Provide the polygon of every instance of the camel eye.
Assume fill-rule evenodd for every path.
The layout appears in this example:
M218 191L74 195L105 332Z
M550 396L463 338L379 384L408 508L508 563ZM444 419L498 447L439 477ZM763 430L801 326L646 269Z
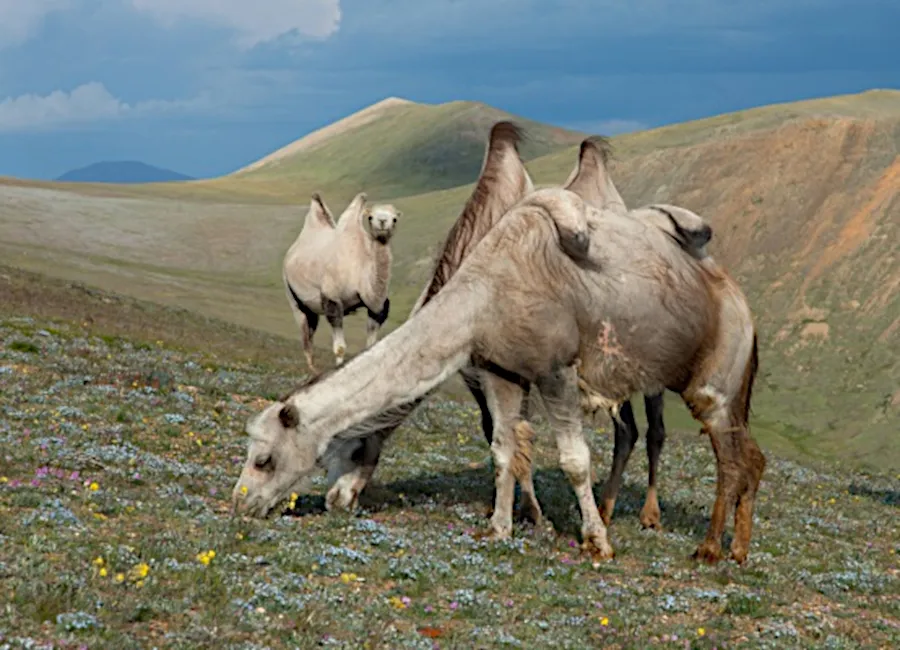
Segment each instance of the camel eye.
M397 220L397 218L395 217L393 217L392 222L394 224L396 224Z
M259 456L255 459L254 464L255 468L262 471L272 472L275 468L275 464L270 454Z
M371 222L373 221L373 216L371 215L368 216L368 221Z

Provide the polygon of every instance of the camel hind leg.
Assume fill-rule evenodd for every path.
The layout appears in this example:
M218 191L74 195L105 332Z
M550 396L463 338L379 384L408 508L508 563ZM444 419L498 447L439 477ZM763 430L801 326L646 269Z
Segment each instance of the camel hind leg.
M756 495L766 463L764 455L749 433L749 409L752 387L758 364L757 340L754 333L751 354L744 367L740 387L730 398L709 385L687 392L685 398L695 417L703 423L703 432L709 434L717 464L716 498L713 507L710 524L706 537L692 556L696 559L715 564L722 557L721 540L730 511L734 508L735 532L731 548L731 557L740 564L747 559L752 528L752 519Z
M286 284L290 304L292 313L297 324L301 331L301 336L303 348L309 371L314 374L319 372L314 362L313 347L313 340L319 321L319 315L310 309L296 294L290 286Z

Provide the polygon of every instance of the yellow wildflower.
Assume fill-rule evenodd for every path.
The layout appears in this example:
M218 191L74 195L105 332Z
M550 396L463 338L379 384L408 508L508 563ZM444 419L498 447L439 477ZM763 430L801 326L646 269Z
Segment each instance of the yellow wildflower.
M104 567L100 569L99 573L100 577L107 577L108 573L107 569Z
M135 584L138 588L142 587L144 584L143 580L140 580L135 583Z
M149 573L150 569L149 565L142 562L134 567L132 571L133 575L135 579L141 579L146 578Z
M601 626L608 626L609 622L609 620L607 617L603 617L600 622Z
M115 579L118 583L124 582L125 578L125 577L124 573L120 573L116 574Z
M241 495L245 495L248 493L248 489L246 485L242 485L240 489L240 491Z
M401 610L407 607L406 603L399 597L393 595L388 601L390 605L396 609Z
M243 535L241 532L237 532L235 535L235 539L240 540L242 540L244 536Z
M348 573L344 572L340 576L341 581L345 584L348 584L357 580L357 575L354 573Z
M216 554L214 550L208 550L200 553L196 556L197 560L205 566L208 566Z
M830 498L828 502L830 505L834 505L836 503L836 499L834 498Z
M99 490L99 484L95 481L88 486L91 491L95 491Z
M202 446L202 440L198 438L197 440L196 438L196 443L198 446Z
M705 628L701 627L697 630L698 635L702 637L703 636L705 635Z
M6 483L9 481L8 477L4 476L0 476L0 483Z
M103 558L98 556L98 557L93 560L93 564L99 567L103 566L105 562Z

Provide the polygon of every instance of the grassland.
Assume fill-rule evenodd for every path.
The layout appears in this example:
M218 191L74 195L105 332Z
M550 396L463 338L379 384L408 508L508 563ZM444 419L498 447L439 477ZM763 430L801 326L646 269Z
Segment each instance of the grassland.
M766 445L796 458L837 459L852 466L889 469L900 464L900 440L896 435L900 409L900 125L900 91L873 91L861 94L764 107L615 138L614 178L630 206L659 201L678 203L705 215L715 227L711 251L742 284L755 311L761 338L762 369L755 394L754 428ZM0 255L6 264L185 309L292 340L298 340L280 282L281 257L300 228L310 193L318 189L338 212L356 191L366 188L373 200L392 199L405 213L394 242L395 262L388 330L404 320L427 275L433 254L469 193L480 166L484 137L491 122L505 115L489 107L463 102L433 106L391 101L364 119L350 120L278 156L276 162L214 180L129 187L0 181ZM525 157L537 183L559 183L574 162L573 133L527 123L532 140ZM351 348L362 344L363 322L352 317L347 330ZM317 341L327 349L328 327L323 324ZM683 409L675 406L670 416L682 421ZM284 341L287 355L297 350Z
M536 489L549 523L548 527L517 526L512 541L494 544L476 540L492 495L489 453L471 406L441 398L428 401L393 438L357 514L324 514L321 478L293 509L264 522L230 518L227 501L246 449L241 427L248 416L299 378L299 362L284 359L285 340L191 313L0 268L0 648L366 648L375 649L526 648L892 648L900 645L899 476L807 461L800 465L771 452L761 491L750 559L742 569L727 561L714 568L694 565L687 557L706 529L716 476L708 442L675 425L661 462L662 532L641 531L638 521L646 472L643 454L635 453L610 531L617 558L596 568L577 554L579 515L573 493L558 468L546 423L538 418ZM611 455L610 433L587 429L600 489Z

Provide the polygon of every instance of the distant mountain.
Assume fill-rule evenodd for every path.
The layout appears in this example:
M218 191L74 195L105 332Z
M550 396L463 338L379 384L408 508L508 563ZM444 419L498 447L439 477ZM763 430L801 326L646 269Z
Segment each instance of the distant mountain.
M81 182L113 183L128 184L194 180L192 177L170 170L153 166L139 161L103 161L70 171L57 178L58 181Z

